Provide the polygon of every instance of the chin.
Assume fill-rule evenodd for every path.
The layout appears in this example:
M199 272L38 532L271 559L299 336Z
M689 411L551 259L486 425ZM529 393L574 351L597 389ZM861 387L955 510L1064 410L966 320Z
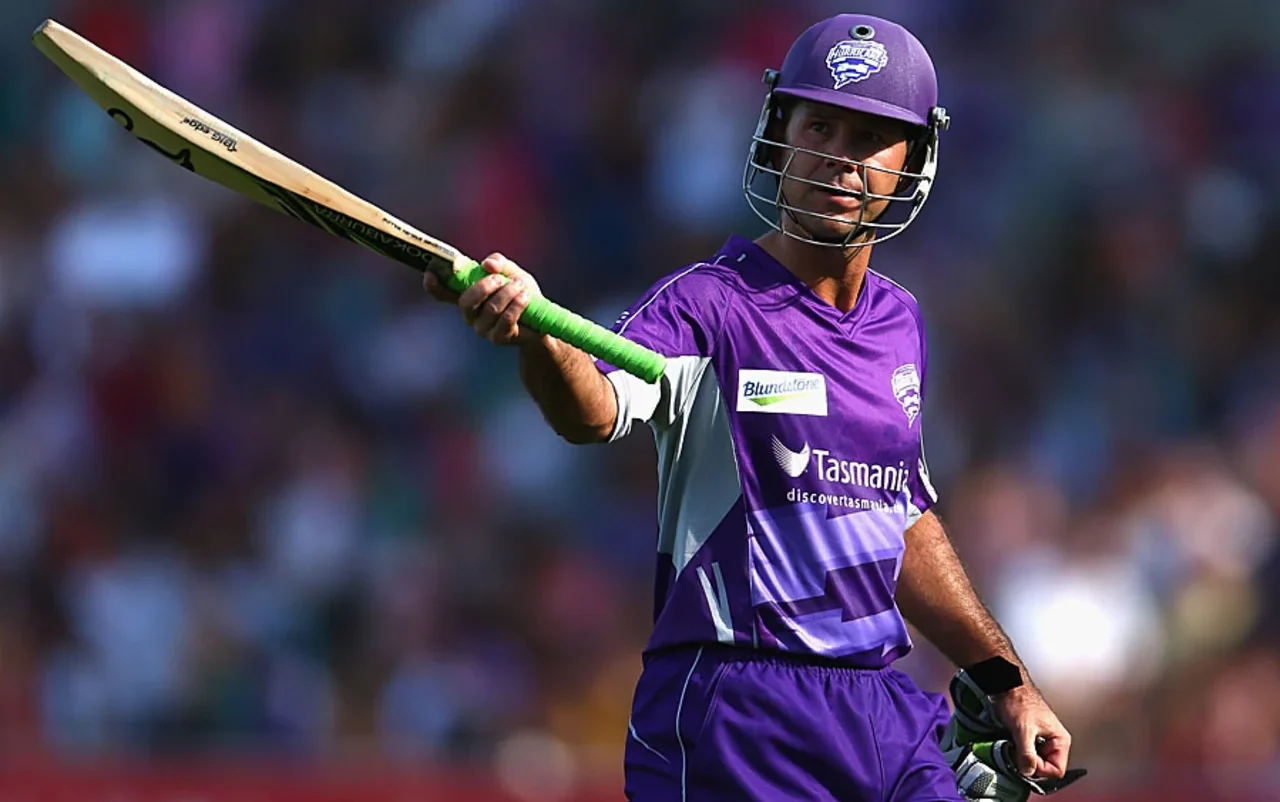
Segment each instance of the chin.
M803 220L802 227L807 234L816 239L830 241L838 241L847 238L855 229L855 223L840 223L824 220L808 219L800 218Z

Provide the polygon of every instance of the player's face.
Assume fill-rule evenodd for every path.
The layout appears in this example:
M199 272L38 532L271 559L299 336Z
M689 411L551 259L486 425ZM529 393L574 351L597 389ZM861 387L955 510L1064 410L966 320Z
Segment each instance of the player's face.
M885 170L903 170L908 150L908 126L897 121L812 102L799 101L787 116L783 142L805 150L784 151L779 157L788 177L782 185L786 203L798 210L815 214L797 214L788 224L799 224L817 239L833 240L844 238L859 221L870 222L880 217L890 201L861 198L864 190L880 195L893 195L900 177ZM804 151L813 151L828 155L822 156Z

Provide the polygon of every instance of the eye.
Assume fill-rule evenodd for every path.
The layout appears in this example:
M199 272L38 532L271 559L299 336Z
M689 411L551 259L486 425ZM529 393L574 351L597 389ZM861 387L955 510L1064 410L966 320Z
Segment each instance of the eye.
M864 143L878 145L882 146L888 144L887 138L879 132L871 130L864 130L858 133L857 138Z
M814 133L824 135L830 132L831 128L830 124L823 120L813 120L808 123L808 130Z

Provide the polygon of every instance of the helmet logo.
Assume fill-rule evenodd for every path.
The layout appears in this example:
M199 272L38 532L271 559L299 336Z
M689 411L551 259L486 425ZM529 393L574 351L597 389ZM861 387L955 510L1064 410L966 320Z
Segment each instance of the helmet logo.
M857 41L851 40L842 40L834 45L827 54L826 63L832 74L835 89L839 89L851 83L857 83L880 71L887 64L888 54L883 44L872 40Z

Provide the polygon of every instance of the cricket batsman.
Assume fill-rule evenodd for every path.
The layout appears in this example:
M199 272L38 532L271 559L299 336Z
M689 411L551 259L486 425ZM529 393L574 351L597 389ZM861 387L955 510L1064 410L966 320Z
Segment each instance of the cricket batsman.
M497 253L483 262L491 274L458 296L427 277L432 296L456 304L479 336L519 349L521 380L553 429L572 443L612 442L645 423L655 436L659 474L655 617L633 703L625 757L625 796L637 802L710 802L714 800L839 800L843 802L955 802L964 798L1017 799L1054 790L1079 774L1067 769L1071 737L1031 682L1011 643L975 593L934 509L937 499L922 447L922 404L928 381L928 350L920 307L910 292L869 267L873 244L899 235L916 219L936 177L939 136L948 126L930 56L914 35L892 21L843 13L812 26L794 42L779 70L766 72L767 93L746 161L743 194L771 230L754 241L731 235L716 254L663 276L625 312L613 330L667 357L665 376L652 386L518 322L538 283L527 272ZM907 621L956 664L969 704L958 727L945 697L924 692L892 664L912 648Z

